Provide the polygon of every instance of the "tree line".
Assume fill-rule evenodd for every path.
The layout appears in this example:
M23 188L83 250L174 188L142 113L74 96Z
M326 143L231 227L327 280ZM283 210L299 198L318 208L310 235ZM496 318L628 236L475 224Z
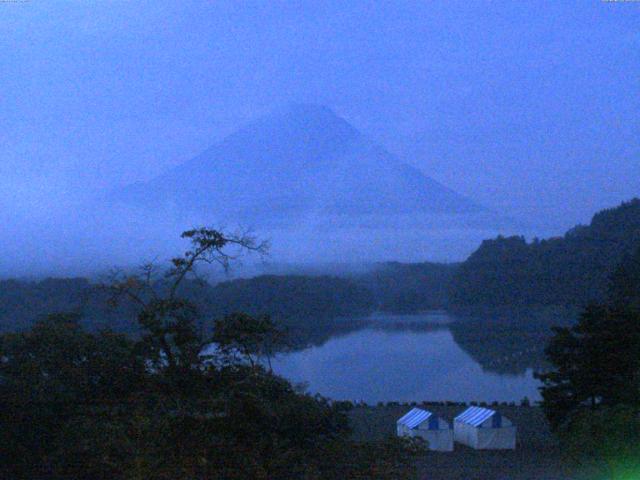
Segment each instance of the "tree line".
M211 320L237 311L258 315L268 314L282 327L299 330L303 336L313 329L321 330L331 327L338 327L339 319L365 317L374 311L409 313L442 308L446 305L446 291L454 266L427 263L415 264L385 263L375 265L364 273L348 274L343 277L324 275L262 275L252 278L223 281L213 284L203 280L188 279L180 285L181 293L196 305ZM132 334L139 332L135 306L128 302L122 302L116 306L109 306L104 292L97 288L96 282L85 278L49 278L39 281L13 280L0 280L0 332L28 330L38 318L52 312L72 312L81 316L81 324L90 330L108 327L118 332Z

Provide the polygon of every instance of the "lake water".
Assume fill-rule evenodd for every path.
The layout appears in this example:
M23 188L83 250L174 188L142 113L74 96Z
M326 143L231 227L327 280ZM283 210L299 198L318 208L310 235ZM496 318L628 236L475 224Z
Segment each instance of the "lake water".
M538 382L533 376L534 364L541 357L544 344L540 336L548 337L548 329L520 331L488 326L484 323L462 323L447 313L432 313L421 315L379 315L371 319L370 324L352 332L331 336L322 344L278 356L273 362L274 371L294 382L307 383L308 391L336 399L368 402L389 401L520 401L525 396L532 400L539 400Z

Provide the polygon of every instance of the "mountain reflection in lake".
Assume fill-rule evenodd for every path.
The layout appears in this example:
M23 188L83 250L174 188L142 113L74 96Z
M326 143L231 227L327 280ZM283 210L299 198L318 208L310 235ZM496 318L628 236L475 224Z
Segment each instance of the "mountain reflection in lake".
M293 381L307 383L310 393L319 393L334 399L372 402L383 401L519 401L526 396L533 401L539 399L538 382L533 376L533 371L543 366L543 347L550 334L550 324L566 324L566 319L546 316L547 321L531 323L531 316L521 321L508 314L509 321L496 314L489 316L462 314L453 315L441 312L419 315L375 315L365 324L360 318L351 332L344 328L334 336L325 333L325 338L306 348L278 356L272 364L275 372Z

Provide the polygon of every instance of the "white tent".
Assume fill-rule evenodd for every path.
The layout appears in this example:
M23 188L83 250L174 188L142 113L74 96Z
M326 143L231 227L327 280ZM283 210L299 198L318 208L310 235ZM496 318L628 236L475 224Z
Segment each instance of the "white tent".
M504 417L498 412L490 409L479 407L470 407L459 415L454 420L454 437L455 441L476 449L515 449L516 445L516 428L508 419Z
M453 431L448 423L431 412L417 408L414 408L397 421L397 436L420 437L427 441L429 450L440 451L453 451Z

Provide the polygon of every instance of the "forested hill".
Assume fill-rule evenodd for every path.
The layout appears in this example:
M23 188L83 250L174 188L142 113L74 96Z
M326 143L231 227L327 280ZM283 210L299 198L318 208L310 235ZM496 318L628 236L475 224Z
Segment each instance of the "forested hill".
M602 301L608 292L610 277L620 263L640 247L640 199L634 199L615 208L604 210L596 214L588 226L578 226L570 230L562 237L527 242L523 237L501 237L486 241L458 268L453 277L449 300L452 305L582 305L594 301Z
M354 276L353 280L359 285L370 290L373 294L377 302L377 310L385 312L402 313L414 313L430 310L446 308L448 301L447 296L452 277L459 264L445 264L425 262L421 263L410 263L386 262L375 265L370 271Z
M255 315L268 314L279 323L288 327L310 328L320 326L328 321L342 317L367 316L377 307L372 292L348 279L326 276L265 275L249 279L236 280L210 285L192 281L184 286L183 294L196 304L206 327L212 325L213 320L234 312L243 312ZM14 280L0 281L0 332L28 330L36 320L48 314L65 312L81 314L83 325L91 330L108 328L121 332L134 333L138 330L135 305L121 304L116 308L109 307L108 295L87 280L80 279L48 279L37 282Z
M211 309L209 313L213 317L218 318L234 312L242 312L254 315L268 314L284 325L310 327L301 323L353 316L367 316L375 309L375 302L371 292L349 280L332 276L264 275L248 279L242 279L219 283L208 292L208 301Z

